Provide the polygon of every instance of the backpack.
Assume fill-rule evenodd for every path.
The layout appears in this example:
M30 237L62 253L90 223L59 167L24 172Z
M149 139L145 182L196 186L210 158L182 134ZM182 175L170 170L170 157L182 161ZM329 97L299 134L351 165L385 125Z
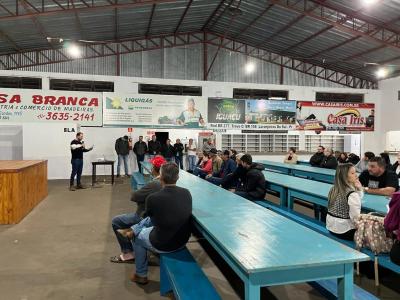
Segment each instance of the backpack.
M393 239L386 236L384 225L384 217L371 214L361 214L356 222L357 230L355 234L354 239L356 245L356 249L359 250L364 247L369 249L373 251L375 255L381 253L389 253L393 245Z

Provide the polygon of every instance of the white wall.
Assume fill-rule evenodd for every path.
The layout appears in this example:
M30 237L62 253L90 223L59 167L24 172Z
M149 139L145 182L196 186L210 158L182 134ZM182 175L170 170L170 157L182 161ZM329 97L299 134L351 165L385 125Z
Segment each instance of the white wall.
M385 90L385 96L381 97L381 90L365 90L345 88L332 88L301 86L225 82L159 79L132 77L125 77L52 73L47 73L20 71L0 71L0 76L24 76L41 77L43 89L49 89L49 78L81 80L93 80L114 81L115 92L138 94L138 83L148 83L203 86L203 97L233 97L233 88L272 89L289 90L289 100L305 100L314 101L316 92L361 93L365 94L365 102L376 104L376 118L375 133L363 133L361 144L362 151L370 150L379 153L383 150L385 130L394 130L400 126L390 126L390 122L394 123L397 106L395 100L390 105L389 94L393 99L393 94ZM55 146L51 151L46 151L46 147L42 148L41 140L33 137L38 136L45 138L45 142L49 141L46 137L48 132L57 132L65 127L53 123L49 124L36 125L32 128L35 132L27 148L24 141L24 159L49 157L49 178L68 178L70 170L70 153L64 149L73 138L52 140ZM127 128L99 128L87 127L81 129L85 134L86 145L95 144L95 149L85 155L85 161L84 174L89 175L91 171L90 161L104 155L108 158L115 158L114 144L115 139L127 133ZM192 130L169 130L171 139L190 137L194 137L199 133ZM134 138L141 134L145 136L148 129L135 129L133 133ZM136 169L135 157L131 156L131 162L132 170ZM399 85L400 78L389 86ZM271 159L279 159L274 156L270 156ZM99 169L98 174L102 174L102 170ZM387 118L389 111L391 117ZM389 101L389 107L385 106ZM106 174L110 173L106 169Z

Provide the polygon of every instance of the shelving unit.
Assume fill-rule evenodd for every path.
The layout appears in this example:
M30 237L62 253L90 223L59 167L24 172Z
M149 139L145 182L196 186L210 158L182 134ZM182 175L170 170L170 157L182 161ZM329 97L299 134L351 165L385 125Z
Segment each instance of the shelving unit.
M342 152L344 151L344 136L340 135L323 135L319 136L315 135L308 135L304 138L306 138L305 143L305 150L308 152L315 152L318 146L320 145L331 148L335 151L339 151Z
M294 147L297 150L299 150L300 138L298 134L266 133L268 134L221 134L222 150L235 148L238 152L259 153L286 153L290 147ZM305 151L313 154L319 145L332 148L336 151L344 151L344 135L305 135Z

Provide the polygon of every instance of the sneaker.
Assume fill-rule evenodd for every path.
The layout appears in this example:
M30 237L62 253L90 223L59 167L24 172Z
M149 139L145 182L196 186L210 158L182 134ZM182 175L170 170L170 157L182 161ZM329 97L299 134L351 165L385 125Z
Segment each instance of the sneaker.
M134 274L130 279L131 281L136 283L139 284L143 285L148 284L148 279L147 277L143 277L136 274Z
M76 188L77 189L85 189L87 188L81 185L77 185Z
M75 187L74 186L70 186L69 189L71 191L76 191Z

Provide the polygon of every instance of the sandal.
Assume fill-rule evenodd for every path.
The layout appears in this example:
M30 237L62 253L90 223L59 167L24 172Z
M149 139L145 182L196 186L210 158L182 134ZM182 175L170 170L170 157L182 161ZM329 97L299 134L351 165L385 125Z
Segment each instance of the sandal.
M115 263L122 263L133 264L135 262L135 258L129 259L130 260L125 260L121 258L121 255L116 256L110 257L110 262Z

